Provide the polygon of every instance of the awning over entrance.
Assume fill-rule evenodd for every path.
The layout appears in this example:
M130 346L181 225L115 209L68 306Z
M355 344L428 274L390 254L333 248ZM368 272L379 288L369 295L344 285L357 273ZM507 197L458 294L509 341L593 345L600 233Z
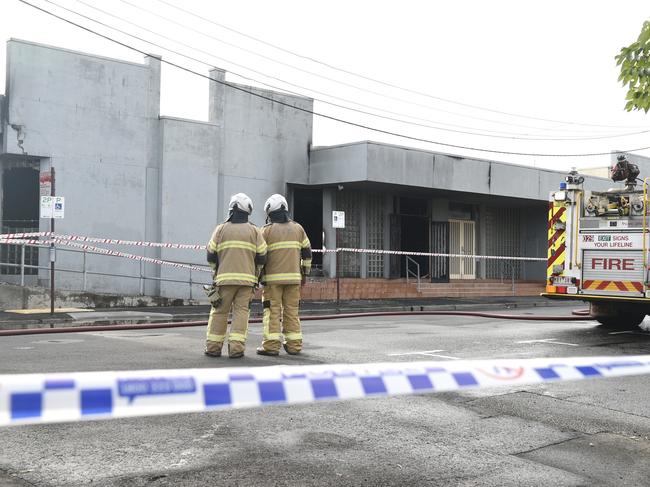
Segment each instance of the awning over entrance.
M323 185L339 184L364 181L433 189L547 201L549 192L557 188L567 173L486 160L462 158L439 153L365 141L351 144L312 149L310 157L310 184ZM612 186L610 179L586 176L585 186L593 190L605 190Z

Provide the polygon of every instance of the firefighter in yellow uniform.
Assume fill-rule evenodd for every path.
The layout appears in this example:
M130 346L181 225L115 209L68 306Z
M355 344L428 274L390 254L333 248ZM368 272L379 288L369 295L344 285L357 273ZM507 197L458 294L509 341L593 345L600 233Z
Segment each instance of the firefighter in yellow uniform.
M232 196L229 205L229 217L227 221L217 226L212 235L207 247L207 259L214 270L214 281L212 292L208 294L213 305L208 320L205 355L219 358L226 336L229 314L232 308L232 321L228 341L228 353L230 358L243 357L246 343L251 300L266 258L267 247L259 229L247 220L253 209L252 200L242 192Z
M259 355L278 356L281 344L288 354L295 355L301 352L303 339L300 322L298 317L300 294L300 288L311 269L312 254L309 240L302 226L289 218L287 201L282 195L274 194L266 202L264 207L269 223L262 228L262 234L267 244L267 260L260 280L264 286L262 295L263 311L263 346L256 348Z

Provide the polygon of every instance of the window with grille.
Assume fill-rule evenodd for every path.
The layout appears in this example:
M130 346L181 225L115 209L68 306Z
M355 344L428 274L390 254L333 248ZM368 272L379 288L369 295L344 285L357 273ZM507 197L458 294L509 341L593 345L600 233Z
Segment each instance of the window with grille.
M521 221L522 209L506 207L487 207L486 212L486 255L507 256L521 256ZM492 279L511 278L520 279L521 261L490 259L485 261L486 269L486 278Z
M380 194L369 194L367 200L367 213L366 217L367 229L367 247L370 249L383 249L384 219L384 197ZM384 256L381 254L367 254L367 277L383 277L384 273Z
M338 191L336 198L336 211L345 211L345 228L337 230L339 233L337 246L347 248L360 248L360 227L362 199L362 194L358 192L348 191ZM361 265L361 254L348 252L343 252L339 254L340 261L339 270L341 277L360 277Z

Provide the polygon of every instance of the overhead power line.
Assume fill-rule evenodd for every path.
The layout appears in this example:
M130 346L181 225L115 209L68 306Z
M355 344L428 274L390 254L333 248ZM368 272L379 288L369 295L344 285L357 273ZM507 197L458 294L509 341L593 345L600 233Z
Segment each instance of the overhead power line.
M446 143L377 128L350 121L304 108L258 93L237 85L208 76L176 63L161 58L161 62L187 72L225 86L229 88L264 100L329 120L387 135L414 141L452 148L495 154L543 157L578 157L611 155L609 152L570 154L531 153L496 150ZM17 1L85 31L145 56L150 55L142 50L70 20L46 9L23 0ZM626 150L622 152L631 153L650 149L650 146Z
M460 134L503 139L539 141L563 141L598 140L636 135L650 132L650 130L646 130L629 133L578 137L572 136L558 137L528 136L528 134L512 133L487 129L470 127L425 119L368 105L295 84L279 78L269 75L222 57L216 56L209 52L176 40L87 3L82 0L75 0L87 7L164 39L219 60L297 88L355 105L389 114L407 117L413 120L418 120L439 124L437 125L426 124L365 111L311 96L314 100L342 109L382 119L419 127ZM193 61L212 67L212 63L196 58L130 33L88 16L50 0L42 0L48 3L66 11L112 30ZM300 96L306 96L302 93L296 92L272 85L230 70L232 74L256 83L278 90ZM445 127L453 127L462 128L467 130L459 130ZM486 133L473 132L468 130L481 130Z
M455 116L504 125L529 128L539 130L554 130L547 127L536 127L519 123L514 123L471 115L422 104L376 91L314 72L295 65L284 62L219 38L211 34L186 25L176 20L152 11L126 0L119 0L123 3L141 11L192 32L250 54L261 58L322 79L350 88L354 89L365 94L367 93L401 103L428 110L451 114ZM80 0L75 0L93 8L95 8ZM579 125L574 122L573 125Z
M594 124L543 118L503 111L498 110L461 102L404 87L341 68L314 58L300 54L264 40L237 30L200 15L178 6L169 1L163 0L155 0L160 3L164 4L186 14L209 23L216 26L293 56L324 66L330 69L350 75L385 86L424 97L448 103L478 110L485 111L515 117L534 120L571 125L577 125L595 127L618 128L624 127L614 125ZM637 126L624 128L639 128ZM119 0L125 3L130 4L124 0Z
M297 88L319 94L351 104L394 115L404 116L414 120L436 123L440 125L424 124L398 118L381 115L330 102L312 96L316 101L347 110L378 118L425 128L462 134L486 137L517 140L550 141L596 140L636 135L650 132L650 130L619 134L578 137L567 136L559 137L527 136L529 134L513 133L465 126L434 121L379 108L350 100L292 83L287 81L261 72L222 57L216 56L211 53L176 40L89 4L81 0L76 1L92 9L162 38L228 63ZM76 15L120 33L191 60L211 67L212 64L169 48L132 34L87 16L49 0L44 1ZM271 88L300 96L305 95L260 81L230 70L231 73L243 78ZM450 129L444 127L456 127L471 130L480 130L488 133L481 133ZM493 134L509 134L507 135L491 135Z

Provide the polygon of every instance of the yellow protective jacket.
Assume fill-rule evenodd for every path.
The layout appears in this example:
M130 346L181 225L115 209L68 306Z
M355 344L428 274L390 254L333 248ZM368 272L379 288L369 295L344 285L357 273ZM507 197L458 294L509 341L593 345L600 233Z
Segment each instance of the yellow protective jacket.
M253 286L258 283L259 271L266 261L267 246L259 229L251 223L239 223L225 222L216 227L207 246L208 261L215 271L214 281L218 285L248 285Z
M294 221L289 221L281 223L271 223L264 226L261 231L267 246L267 257L265 266L262 273L261 282L266 285L271 284L297 284L301 282L302 276L307 276L311 269L312 254L309 240L302 226Z

